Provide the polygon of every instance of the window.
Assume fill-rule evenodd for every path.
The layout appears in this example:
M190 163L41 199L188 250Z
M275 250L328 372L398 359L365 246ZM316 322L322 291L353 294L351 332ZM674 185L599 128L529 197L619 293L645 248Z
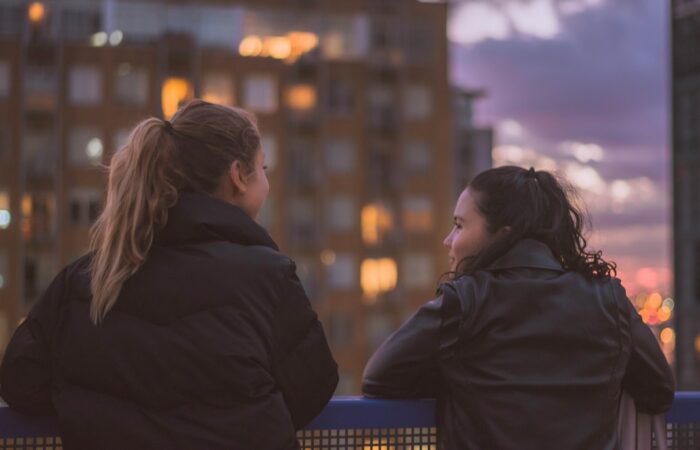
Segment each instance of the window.
M131 131L130 129L118 129L113 135L112 142L113 148L113 152L117 151L124 147L128 143L128 139L130 135Z
M69 209L70 221L71 225L88 227L98 218L101 211L101 196L99 191L94 189L83 189L74 189L69 192Z
M252 75L246 78L244 84L244 107L258 113L274 113L278 107L278 96L276 82L272 75L268 75L259 74L257 75Z
M261 147L265 154L265 164L268 168L268 171L272 171L275 167L277 163L277 157L278 153L277 148L277 140L275 135L268 133L263 132L261 136Z
M115 80L115 99L118 103L126 105L145 105L149 97L149 77L147 68L134 67L128 63L123 63L118 65Z
M0 251L0 290L6 287L9 280L9 266L7 252L5 251Z
M57 71L51 66L29 64L26 68L24 75L25 103L27 108L41 110L45 110L53 108L57 101Z
M330 287L337 289L350 289L356 286L357 280L357 273L355 257L351 254L347 253L337 253L333 264L329 265L327 270L328 272L327 280Z
M433 227L432 204L430 198L422 196L406 197L403 202L403 223L406 230L413 232L423 232L430 231Z
M413 140L406 143L403 154L403 163L406 170L410 172L416 172L429 171L431 164L431 156L428 144L424 141L419 141Z
M0 188L0 230L4 230L10 227L12 216L11 218L10 197L9 192L5 189Z
M293 187L315 187L320 178L320 167L317 166L314 156L314 144L311 140L298 138L291 141L289 148L286 155L288 183Z
M203 100L213 103L225 105L234 105L235 101L234 86L233 81L230 75L225 73L211 73L204 76L202 87L202 96Z
M288 228L290 245L311 245L315 243L318 237L317 226L317 222L315 214L314 202L309 199L297 197L291 199L288 203Z
M54 174L57 166L57 161L54 134L52 129L47 127L29 127L24 137L23 142L22 156L25 166L26 174L31 177L46 177Z
M367 322L366 321L368 343L370 348L370 352L374 352L393 331L395 328L390 317L386 314L380 312L376 312L369 316Z
M393 214L390 208L382 202L374 202L363 207L361 215L362 231L362 237L365 244L374 245L384 241L385 236L393 227Z
M366 303L374 303L378 295L392 290L396 287L397 281L397 271L396 262L390 258L370 258L363 260L361 267L361 285Z
M36 299L38 295L42 293L49 285L56 273L55 262L55 258L54 253L47 251L41 252L32 252L27 254L25 258L25 302L29 304L33 303Z
M298 84L289 87L286 92L286 105L291 109L300 112L306 112L312 110L316 105L316 90L314 86L307 84Z
M69 162L74 166L81 166L98 165L102 162L102 158L104 151L102 138L100 132L96 128L88 127L75 127L70 131L69 142Z
M354 112L355 102L355 95L353 83L345 80L331 79L328 85L328 88L326 100L326 106L329 113L337 115L350 115Z
M392 130L396 127L397 116L395 112L396 109L394 91L385 85L375 85L369 88L368 96L369 114L368 118L370 126L376 129L385 130Z
M77 65L69 68L69 98L72 103L77 104L95 104L100 102L102 97L102 79L98 67L83 65Z
M336 231L352 231L356 227L357 215L354 199L350 196L342 195L338 195L330 198L326 210L326 221L330 229Z
M274 201L272 195L268 195L256 219L259 224L264 228L269 229L273 225L274 221Z
M406 288L425 288L434 286L436 282L433 265L433 259L429 253L410 253L404 256L402 271L401 275L402 283Z
M10 67L7 61L0 61L0 98L4 98L8 96L10 92L11 88L11 78Z
M193 97L193 92L192 85L189 80L179 77L169 77L164 82L162 86L161 95L162 109L165 119L170 119L177 111L183 102L187 101Z
M403 115L406 120L420 120L428 118L432 113L432 97L429 87L422 85L408 85L404 91L403 100Z
M328 327L329 336L331 345L335 348L342 348L349 347L353 344L354 330L354 321L351 313L343 311L334 310L330 313Z
M327 169L332 172L339 173L347 173L353 171L355 166L355 150L353 144L349 139L341 138L336 138L328 141L325 146L325 161Z

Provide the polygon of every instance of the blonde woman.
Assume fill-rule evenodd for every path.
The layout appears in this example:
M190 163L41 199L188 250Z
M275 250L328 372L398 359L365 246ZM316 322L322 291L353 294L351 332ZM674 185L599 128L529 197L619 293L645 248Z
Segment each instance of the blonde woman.
M329 400L337 384L337 370L321 326L296 275L293 261L280 253L269 234L254 221L269 191L259 133L252 117L242 110L195 100L179 110L170 123L153 117L140 123L131 134L128 144L114 155L110 167L106 206L91 232L91 252L62 270L12 338L0 370L0 394L14 410L33 415L57 414L65 449L298 449L295 432L317 415Z

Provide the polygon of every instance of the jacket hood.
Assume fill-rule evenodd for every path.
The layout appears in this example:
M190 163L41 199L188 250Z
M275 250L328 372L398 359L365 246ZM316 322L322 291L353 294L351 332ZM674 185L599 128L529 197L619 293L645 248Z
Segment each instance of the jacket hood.
M265 229L257 223L241 209L211 195L186 192L180 194L176 203L168 212L168 219L164 228L156 232L153 244L178 244L191 242L212 241L228 241L238 244L249 246L264 246L279 251L278 247Z

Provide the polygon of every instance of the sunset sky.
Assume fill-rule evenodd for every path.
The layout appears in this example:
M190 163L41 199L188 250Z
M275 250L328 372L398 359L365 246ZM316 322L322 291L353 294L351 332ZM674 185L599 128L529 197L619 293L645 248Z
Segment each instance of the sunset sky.
M462 87L486 90L488 96L477 105L477 122L492 126L498 131L494 159L495 164L512 163L559 171L578 187L592 217L593 225L592 246L603 250L605 256L618 263L619 273L630 294L654 290L671 294L671 206L669 174L670 154L668 103L668 2L656 0L478 0L452 4L448 32L451 43L451 73L453 82Z

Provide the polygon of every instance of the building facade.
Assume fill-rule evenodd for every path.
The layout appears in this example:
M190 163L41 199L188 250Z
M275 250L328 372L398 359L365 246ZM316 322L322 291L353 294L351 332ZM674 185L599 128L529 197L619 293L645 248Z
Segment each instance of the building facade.
M674 252L676 339L676 370L677 382L680 389L700 389L700 229L697 224L700 217L700 55L698 44L700 40L700 0L673 0L672 5L671 19L672 39L672 83L671 87L672 127Z
M431 298L448 259L440 241L449 228L452 204L451 179L453 106L447 72L446 5L406 0L197 1L70 0L35 2L5 0L0 6L0 348L61 267L87 251L89 227L101 211L106 179L105 163L124 144L132 127L147 116L170 117L182 101L192 97L243 107L257 114L268 162L271 194L259 219L283 250L296 260L299 274L322 321L341 370L339 393L357 393L364 363L376 346L422 303Z

